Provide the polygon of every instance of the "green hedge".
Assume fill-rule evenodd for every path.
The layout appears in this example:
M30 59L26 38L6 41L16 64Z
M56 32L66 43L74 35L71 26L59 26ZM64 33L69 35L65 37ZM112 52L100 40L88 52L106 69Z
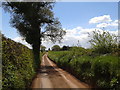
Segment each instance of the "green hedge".
M119 65L120 61L120 57L112 55L104 55L98 56L98 55L93 57L93 54L92 56L90 55L81 54L82 52L78 51L80 52L66 51L60 51L54 52L50 51L48 55L51 60L55 61L58 65L60 67L66 70L74 75L81 80L90 84L96 87L101 88L109 88L111 90L120 90L120 63Z
M25 46L19 43L14 42L14 41L4 37L3 35L2 37L2 52L3 50L2 55L2 85L3 89L7 90L9 87L9 89L12 88L28 88L30 85L32 81L33 76L35 75L34 64L34 63L31 50Z

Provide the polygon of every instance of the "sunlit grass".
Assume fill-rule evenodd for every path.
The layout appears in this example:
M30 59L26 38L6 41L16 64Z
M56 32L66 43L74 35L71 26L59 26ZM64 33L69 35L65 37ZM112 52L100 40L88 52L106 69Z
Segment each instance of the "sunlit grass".
M65 69L74 75L81 80L86 82L92 84L96 85L97 87L104 88L111 88L113 90L119 90L120 88L120 70L119 57L111 54L103 55L91 55L91 52L84 53L89 50L82 51L76 50L78 51L69 50L71 51L50 51L48 55L50 59L51 59L57 63L59 67Z

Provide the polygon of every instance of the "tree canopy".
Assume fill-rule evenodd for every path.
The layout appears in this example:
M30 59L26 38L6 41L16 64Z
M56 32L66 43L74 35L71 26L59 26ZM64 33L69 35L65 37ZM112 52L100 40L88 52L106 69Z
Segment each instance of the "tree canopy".
M46 47L42 45L41 44L40 49L42 52L45 51Z
M54 14L52 10L54 5L54 2L47 2L43 0L43 2L6 2L2 3L4 10L10 13L11 14L11 18L10 23L12 26L13 27L17 29L20 34L26 41L27 42L32 45L33 51L35 62L39 64L39 57L40 59L39 52L40 46L43 39L51 40L53 42L59 41L59 43L65 34L65 32L62 28L61 24L58 19L54 17Z
M40 39L44 38L45 39L49 39L54 42L56 41L60 41L62 38L62 37L65 33L65 31L63 31L60 23L57 18L54 18L54 13L52 12L53 4L55 3L51 2L6 2L8 3L3 3L3 9L4 7L5 11L7 11L11 13L11 19L10 24L18 30L21 36L23 36L26 41L30 44L33 45L31 44L35 43L37 38L39 37ZM42 30L40 29L44 26L45 26L44 30ZM37 30L38 29L40 30Z
M99 30L97 30L93 31L92 39L89 41L91 43L92 47L93 48L95 52L104 54L105 53L110 53L114 51L117 47L117 36L113 34L108 33L110 32L104 31L100 32Z
M59 45L55 45L52 47L52 51L60 51L60 46Z

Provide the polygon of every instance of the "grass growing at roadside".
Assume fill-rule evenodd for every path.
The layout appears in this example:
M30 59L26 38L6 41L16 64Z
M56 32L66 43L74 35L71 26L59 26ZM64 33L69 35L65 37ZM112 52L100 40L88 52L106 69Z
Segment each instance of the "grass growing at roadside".
M87 50L83 50L85 51L75 51L77 52L69 51L55 51L57 52L50 51L48 55L50 59L51 59L56 62L58 66L62 68L67 70L67 71L71 73L81 80L88 83L96 86L100 88L111 88L111 90L119 90L120 88L120 68L119 61L120 63L119 59L120 57L112 55L113 54L103 55L94 55L96 56L91 55L91 52L85 53Z

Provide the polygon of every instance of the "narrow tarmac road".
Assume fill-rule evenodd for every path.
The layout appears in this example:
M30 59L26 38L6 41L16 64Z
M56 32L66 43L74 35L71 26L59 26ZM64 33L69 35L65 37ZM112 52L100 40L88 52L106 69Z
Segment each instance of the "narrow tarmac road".
M47 56L47 54L46 54L42 57L41 68L35 79L34 79L32 83L32 86L33 90L35 88L87 88L84 90L91 90L89 85L86 84L80 81L73 76L67 72L57 67L57 65L50 60L49 59Z

